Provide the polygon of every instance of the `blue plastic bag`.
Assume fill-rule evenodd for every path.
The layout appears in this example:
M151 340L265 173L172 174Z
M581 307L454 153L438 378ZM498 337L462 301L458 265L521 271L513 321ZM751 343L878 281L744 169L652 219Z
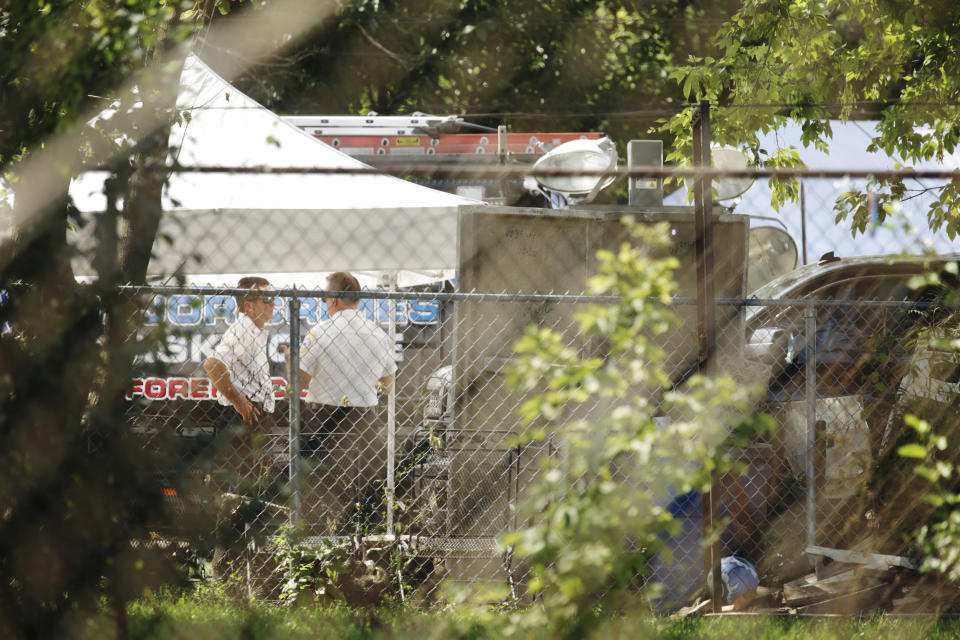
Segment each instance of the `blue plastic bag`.
M720 563L722 590L722 604L731 604L743 594L756 589L759 585L758 575L753 565L748 561L738 556L726 556L721 559ZM708 574L707 580L708 588L713 591L712 569Z

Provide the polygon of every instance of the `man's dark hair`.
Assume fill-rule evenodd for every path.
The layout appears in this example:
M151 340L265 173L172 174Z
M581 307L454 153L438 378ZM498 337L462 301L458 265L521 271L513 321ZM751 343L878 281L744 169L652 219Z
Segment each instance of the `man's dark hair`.
M256 287L270 287L269 281L265 278L257 276L245 276L239 280L237 288L242 289L253 289ZM240 294L235 296L238 307L238 311L243 311L243 306L244 302L253 300L261 294L254 292L247 294Z
M336 272L329 275L327 279L328 290L332 291L353 292L360 292L361 288L357 279L351 274L347 272ZM343 298L348 302L357 302L360 298Z

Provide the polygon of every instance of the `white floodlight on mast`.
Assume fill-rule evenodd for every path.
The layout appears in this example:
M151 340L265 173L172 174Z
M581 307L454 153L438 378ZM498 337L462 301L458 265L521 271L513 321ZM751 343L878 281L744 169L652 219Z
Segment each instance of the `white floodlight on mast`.
M580 171L592 172L586 175L529 176L523 183L533 190L560 193L571 203L592 201L600 191L614 181L615 176L596 175L596 173L615 170L617 166L618 155L614 143L608 138L604 137L597 140L580 139L567 142L558 146L541 157L533 166L534 170Z

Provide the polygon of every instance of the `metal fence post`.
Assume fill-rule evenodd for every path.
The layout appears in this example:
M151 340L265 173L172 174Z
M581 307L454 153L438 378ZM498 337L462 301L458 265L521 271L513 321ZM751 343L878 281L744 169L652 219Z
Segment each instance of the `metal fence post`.
M712 181L709 175L698 174L695 180L695 202L697 298L698 369L701 374L706 375L715 344L715 309L712 212ZM709 169L711 165L711 137L709 113L709 103L705 101L696 106L693 116L693 158L695 167ZM722 587L720 571L720 542L714 541L705 553L705 573L712 570L712 610L719 614L722 604ZM703 498L702 506L704 538L714 533L714 524L719 518L719 498L714 490L718 485L718 477L715 472L711 478L711 489Z
M295 526L300 520L300 463L300 423L301 419L300 404L300 299L295 294L289 301L290 320L289 324L290 377L288 381L289 400L289 479L291 483L291 499L290 522Z
M807 443L806 450L806 480L807 490L806 529L807 547L816 545L816 443L817 439L816 426L816 315L814 301L809 301L805 308L805 386ZM818 576L821 568L822 559L818 556L813 562Z
M394 532L395 478L396 436L396 381L395 379L388 394L387 462L386 477L386 535L391 536ZM391 345L396 345L396 323L397 303L396 299L391 298L388 303L389 315L389 337ZM391 280L391 291L396 290L396 275L394 274Z

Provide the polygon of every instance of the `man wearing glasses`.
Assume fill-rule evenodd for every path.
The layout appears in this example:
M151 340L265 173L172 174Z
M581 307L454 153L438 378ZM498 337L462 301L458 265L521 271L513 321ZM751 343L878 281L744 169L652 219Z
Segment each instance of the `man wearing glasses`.
M236 296L238 314L235 322L227 329L214 351L215 355L205 359L203 366L218 393L218 400L223 418L227 423L235 421L234 410L247 425L255 426L268 414L273 414L275 404L272 381L267 354L268 335L264 327L274 314L275 300L273 296L265 296L257 292L269 288L269 282L263 277L249 276L239 279L238 288L249 289L250 293Z

